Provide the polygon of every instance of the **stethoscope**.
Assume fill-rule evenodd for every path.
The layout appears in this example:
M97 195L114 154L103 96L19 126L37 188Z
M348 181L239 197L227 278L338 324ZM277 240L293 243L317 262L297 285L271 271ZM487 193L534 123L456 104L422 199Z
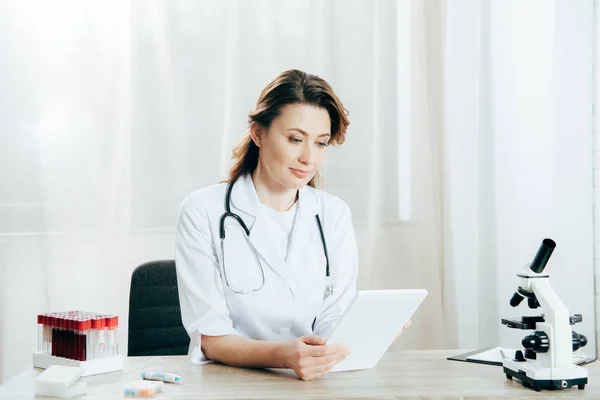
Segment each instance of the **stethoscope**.
M249 294L258 291L263 288L265 281L265 276L264 269L254 247L249 238L250 232L246 225L240 216L232 212L230 206L230 202L231 194L234 182L231 182L228 186L226 193L225 204L226 212L220 217L220 235L221 251L223 266L223 273L227 287L234 292L240 294ZM247 243L251 250L256 261L260 267L262 280L259 287L252 289L245 289L241 290L235 289L230 285L227 276L225 265L224 240L225 240L225 221L227 217L231 217L235 219L244 230ZM319 230L326 260L326 275L324 295L324 300L334 293L334 287L331 283L330 278L330 273L328 253L325 238L319 216L315 215Z

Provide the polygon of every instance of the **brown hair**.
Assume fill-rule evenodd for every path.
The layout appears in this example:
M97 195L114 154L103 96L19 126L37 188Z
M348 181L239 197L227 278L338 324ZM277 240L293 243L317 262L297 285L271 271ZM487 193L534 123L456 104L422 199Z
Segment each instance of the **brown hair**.
M340 145L344 143L347 129L349 123L347 111L328 83L320 77L297 70L288 70L279 74L263 89L257 102L255 111L250 113L248 117L249 128L254 124L258 124L266 130L270 127L273 120L280 114L282 107L288 104L306 104L325 109L329 115L331 123L331 137L329 143L335 145ZM259 156L259 149L253 141L248 130L233 151L234 164L229 171L228 177L224 182L233 182L245 173L252 173L258 164ZM320 183L319 171L307 185L315 187Z

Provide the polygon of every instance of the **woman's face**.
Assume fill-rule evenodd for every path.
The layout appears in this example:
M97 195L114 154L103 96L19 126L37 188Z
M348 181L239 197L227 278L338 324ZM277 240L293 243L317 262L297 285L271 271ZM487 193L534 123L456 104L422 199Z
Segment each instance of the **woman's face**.
M266 133L259 134L258 139L260 145L259 160L262 169L267 175L271 182L283 189L301 189L312 179L320 167L327 152L327 146L331 135L330 130L331 122L328 113L325 109L303 104L288 104L282 108L279 116L275 118Z

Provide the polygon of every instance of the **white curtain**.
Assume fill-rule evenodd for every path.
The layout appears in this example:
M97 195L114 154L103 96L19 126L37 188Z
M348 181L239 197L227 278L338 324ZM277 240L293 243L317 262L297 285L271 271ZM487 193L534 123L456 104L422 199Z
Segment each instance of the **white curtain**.
M515 272L531 260L545 237L555 239L557 246L546 268L553 288L572 314L581 312L584 322L572 328L588 337L589 345L580 351L594 356L596 351L594 299L594 286L592 158L594 1L534 0L511 2L496 0L469 0L451 3L446 13L444 151L447 192L444 220L450 233L445 236L446 270L451 271L451 280L457 293L455 315L459 329L458 346L474 348L486 346L517 347L526 332L501 326L501 319L541 314L541 310L530 310L524 304L515 310L509 306L509 300L519 284Z
M0 3L0 81L2 89L0 115L0 237L5 240L0 302L1 377L5 379L29 365L31 349L36 345L36 313L79 308L120 315L120 347L125 352L129 282L132 269L148 260L173 258L173 232L179 205L185 194L197 187L212 184L223 178L230 164L231 148L246 129L246 119L264 85L280 71L294 67L323 77L330 82L350 112L351 126L344 146L331 149L324 171L327 189L347 201L352 209L361 258L360 288L427 288L430 294L402 343L406 348L438 348L448 346L444 322L439 145L440 110L439 85L441 65L427 64L429 55L441 60L440 43L443 2L433 2L432 21L426 21L424 2L394 1L214 1L10 2Z
M246 118L264 85L279 72L293 67L320 75L330 82L350 112L351 124L345 145L330 150L324 169L327 190L347 200L352 211L360 253L359 288L426 288L430 294L399 343L406 349L471 348L488 345L514 346L498 318L511 315L507 305L517 283L513 272L532 257L543 236L554 236L559 244L552 267L559 278L557 289L572 311L584 313L584 333L594 336L591 213L591 147L586 147L586 118L591 116L591 94L587 99L586 84L591 88L591 74L586 76L587 44L592 42L590 0L569 8L567 0L522 2L418 0L288 1L264 0L49 2L0 1L0 373L1 382L30 365L30 354L37 342L36 313L81 308L120 316L121 351L126 351L129 280L134 267L148 260L173 258L173 234L179 203L190 190L219 181L228 169L232 147L246 128ZM567 283L571 273L579 277L577 286Z

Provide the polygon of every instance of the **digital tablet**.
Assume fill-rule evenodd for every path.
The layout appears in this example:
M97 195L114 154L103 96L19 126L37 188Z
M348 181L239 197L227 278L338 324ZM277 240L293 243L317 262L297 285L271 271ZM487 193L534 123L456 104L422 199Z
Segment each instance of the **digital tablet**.
M428 293L425 289L415 289L413 290L367 290L358 292L336 326L327 343L341 343L347 346L351 352L346 359L335 365L332 371L344 371L373 368L382 357L422 302Z

